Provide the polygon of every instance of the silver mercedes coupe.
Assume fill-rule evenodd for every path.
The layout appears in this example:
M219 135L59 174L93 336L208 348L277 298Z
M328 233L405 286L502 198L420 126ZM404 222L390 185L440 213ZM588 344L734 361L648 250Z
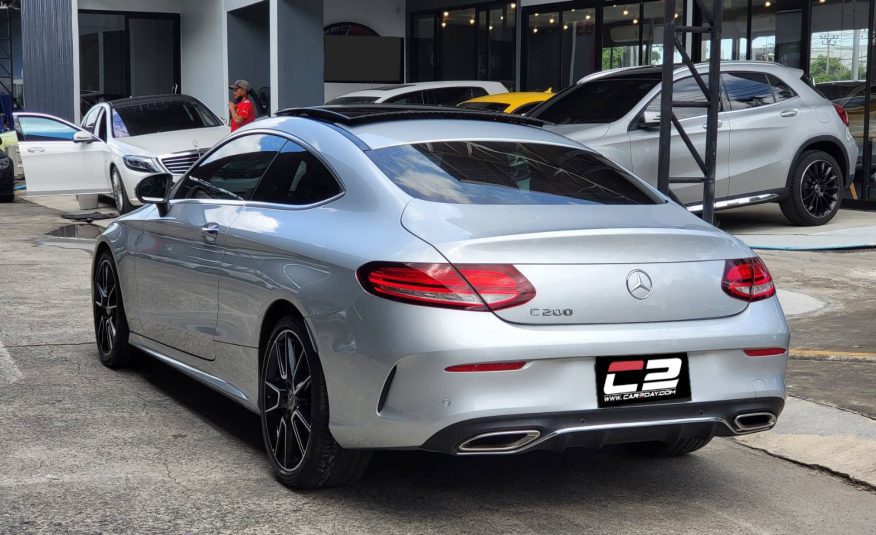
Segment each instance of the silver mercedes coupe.
M647 455L680 455L703 447L714 437L768 430L783 409L789 332L768 268L746 245L695 217L630 173L580 144L541 128L536 119L456 109L379 106L294 108L247 126L219 143L175 183L169 174L142 179L135 193L146 206L114 221L98 240L93 267L94 322L100 361L112 368L126 366L142 351L235 400L260 415L265 448L276 478L293 489L342 485L359 477L375 449L418 449L458 455L513 454L535 450L620 445Z

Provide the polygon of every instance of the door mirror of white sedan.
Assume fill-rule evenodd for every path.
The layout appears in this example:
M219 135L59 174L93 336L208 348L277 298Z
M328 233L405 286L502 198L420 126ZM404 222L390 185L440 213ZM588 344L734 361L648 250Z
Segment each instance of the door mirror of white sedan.
M79 131L74 134L72 142L77 143L91 143L99 140L91 134L87 132L83 131Z
M641 125L645 128L650 128L659 127L660 121L661 116L659 111L645 110L642 118Z
M165 173L160 173L147 176L138 183L135 189L135 193L138 200L144 204L155 204L158 208L161 215L166 213L168 205L167 197L173 184L173 178L171 174Z

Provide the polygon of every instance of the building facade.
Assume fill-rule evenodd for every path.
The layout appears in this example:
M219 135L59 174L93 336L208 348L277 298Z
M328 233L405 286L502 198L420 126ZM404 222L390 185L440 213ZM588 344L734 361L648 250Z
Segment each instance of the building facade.
M179 91L197 97L223 117L230 79L248 79L271 111L290 106L318 104L349 91L393 83L435 80L476 79L502 81L511 89L557 91L591 73L611 68L662 63L663 0L616 1L594 0L522 0L518 2L459 0L153 0L28 0L21 5L24 107L76 120L94 100ZM850 194L853 201L876 199L870 180L875 126L870 125L876 0L723 0L722 59L774 61L801 69L826 96L845 106L861 151L861 171ZM688 24L698 24L702 18L693 0L678 0L675 18ZM706 61L710 53L708 43L693 37L684 44L694 60Z

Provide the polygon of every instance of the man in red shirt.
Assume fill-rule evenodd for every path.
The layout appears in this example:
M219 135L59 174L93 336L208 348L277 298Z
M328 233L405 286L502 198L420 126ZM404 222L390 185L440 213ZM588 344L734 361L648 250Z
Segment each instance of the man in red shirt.
M245 80L237 80L228 87L233 90L234 101L229 101L228 106L231 120L230 123L232 132L241 127L254 121L255 119L255 111L254 106L248 97L248 92L250 88L250 84Z

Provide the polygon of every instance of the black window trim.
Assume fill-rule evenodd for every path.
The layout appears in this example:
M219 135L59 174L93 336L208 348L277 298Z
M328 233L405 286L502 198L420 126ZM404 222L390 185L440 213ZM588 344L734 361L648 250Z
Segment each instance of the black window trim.
M169 194L169 204L199 204L248 206L274 209L299 210L314 208L338 200L346 194L346 186L336 171L310 144L291 134L285 132L267 129L256 129L238 133L227 138L220 144L214 146L193 164L191 168L178 180ZM294 142L314 157L326 168L337 183L340 189L340 193L327 199L308 205L294 205L261 201L222 199L203 199L175 198L177 193L189 176L190 171L221 148L235 140L250 135L270 135ZM258 188L264 175L262 175L254 190Z

